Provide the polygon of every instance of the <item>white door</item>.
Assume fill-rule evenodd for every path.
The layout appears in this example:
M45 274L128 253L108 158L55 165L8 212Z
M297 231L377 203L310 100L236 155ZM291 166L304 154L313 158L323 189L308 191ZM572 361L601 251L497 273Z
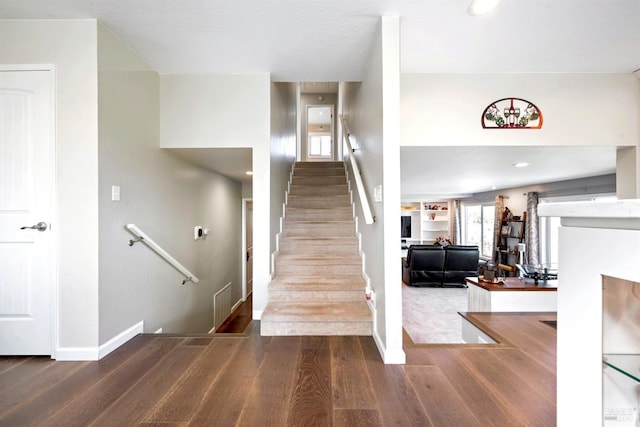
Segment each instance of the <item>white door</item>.
M51 312L52 290L52 234L50 230L54 184L53 134L52 130L53 108L50 71L8 71L0 70L0 355L52 355L52 325Z

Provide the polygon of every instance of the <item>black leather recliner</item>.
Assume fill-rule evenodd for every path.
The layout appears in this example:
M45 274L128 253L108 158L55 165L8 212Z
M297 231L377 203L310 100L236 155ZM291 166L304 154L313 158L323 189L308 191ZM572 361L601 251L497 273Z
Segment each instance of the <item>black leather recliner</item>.
M478 276L479 251L477 246L450 245L445 247L437 245L413 245L408 250L407 257L402 259L403 282L411 286L422 286L441 287L445 286L466 287L464 277Z
M403 258L403 281L409 285L416 286L437 286L442 284L444 277L445 252L442 246L436 245L413 245L409 247L406 258Z
M450 245L445 248L446 256L445 261L443 285L454 284L459 284L466 286L465 281L465 277L474 276L478 276L479 256L479 250L477 246Z

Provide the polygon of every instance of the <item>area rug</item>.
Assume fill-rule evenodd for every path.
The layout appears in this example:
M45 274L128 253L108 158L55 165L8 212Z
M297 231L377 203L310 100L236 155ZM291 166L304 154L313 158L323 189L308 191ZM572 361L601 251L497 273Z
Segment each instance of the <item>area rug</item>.
M463 343L461 330L462 324L462 319L458 312L467 311L467 288L422 288L410 287L403 285L403 327L414 343Z

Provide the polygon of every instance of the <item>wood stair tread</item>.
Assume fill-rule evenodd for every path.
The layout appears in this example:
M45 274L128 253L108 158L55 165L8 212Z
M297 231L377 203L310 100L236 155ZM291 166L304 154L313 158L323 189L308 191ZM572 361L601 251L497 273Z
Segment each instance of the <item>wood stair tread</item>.
M318 261L334 264L350 264L354 263L361 264L361 259L359 255L343 255L321 254L278 254L276 257L276 261L281 261L301 263L306 262L320 262Z
M372 313L365 299L364 290L366 283L362 276L362 257L358 254L359 241L357 237L352 200L343 163L304 163L296 162L290 183L279 242L279 251L275 256L275 275L268 287L269 301L261 316L261 334L268 336L297 335L373 335Z
M341 322L346 320L359 321L371 321L371 312L366 302L357 302L308 303L276 302L270 303L262 314L262 321L281 321L312 322L318 321L331 322Z
M308 277L302 276L302 278L310 280L302 280L296 281L292 280L280 281L276 279L272 280L269 285L269 290L311 291L316 290L343 291L364 290L365 284L363 280L341 280L337 279L327 280L321 277Z

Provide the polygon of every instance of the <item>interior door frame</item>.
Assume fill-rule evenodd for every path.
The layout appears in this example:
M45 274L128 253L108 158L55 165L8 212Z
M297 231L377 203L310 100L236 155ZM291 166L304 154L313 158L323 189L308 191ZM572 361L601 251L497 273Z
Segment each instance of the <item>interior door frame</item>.
M304 129L306 137L305 139L306 143L306 161L331 161L336 159L336 132L335 109L333 104L308 104L306 107L306 129ZM312 108L330 108L331 114L330 132L331 142L331 154L329 157L317 156L311 156L309 148L310 144L309 131L309 110Z
M241 271L242 291L242 302L246 301L248 297L247 290L247 285L246 256L247 252L246 237L247 231L246 227L247 223L247 208L248 202L252 202L254 200L251 198L242 198L242 208L241 247L241 257L242 261L241 265L242 267Z
M51 112L51 121L48 129L50 141L50 173L46 183L41 186L46 186L51 196L49 205L50 215L49 221L50 243L48 248L50 265L49 282L50 322L50 338L51 358L56 360L56 351L59 340L59 325L58 321L59 301L59 287L58 276L59 266L58 249L59 245L58 220L58 208L57 204L58 198L56 177L57 173L57 153L56 126L57 122L56 85L56 70L54 64L0 64L0 72L47 72L49 77L49 96Z

